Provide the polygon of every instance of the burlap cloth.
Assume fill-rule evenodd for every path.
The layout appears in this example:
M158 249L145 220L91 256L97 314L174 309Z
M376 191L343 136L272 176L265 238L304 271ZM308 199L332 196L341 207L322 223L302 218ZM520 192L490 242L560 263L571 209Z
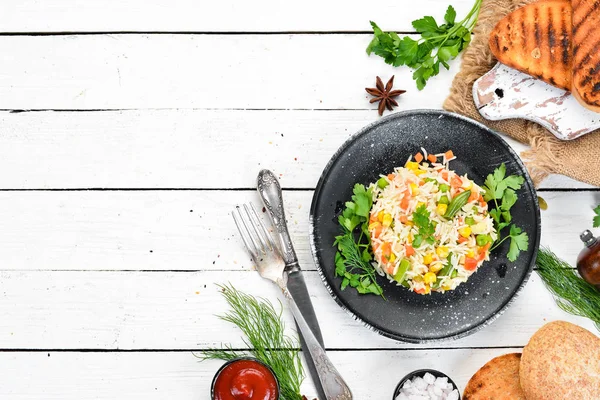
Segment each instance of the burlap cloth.
M473 82L491 69L497 63L488 46L489 34L498 21L510 12L536 0L483 0L482 6L478 22L475 28L472 42L464 52L461 69L454 79L449 97L446 100L443 107L447 110L459 113L479 121L493 129L531 146L531 150L526 151L521 154L536 185L551 173L562 174L596 186L600 186L600 133L595 131L580 138L568 142L558 140L548 131L538 124L520 119L512 119L500 121L490 121L483 119L475 107L472 94Z

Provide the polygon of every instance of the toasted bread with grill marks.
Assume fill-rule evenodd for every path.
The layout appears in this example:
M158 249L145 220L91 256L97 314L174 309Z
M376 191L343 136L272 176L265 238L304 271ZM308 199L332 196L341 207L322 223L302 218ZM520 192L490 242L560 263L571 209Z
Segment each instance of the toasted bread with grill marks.
M497 24L490 35L489 44L492 52L499 62L540 79L552 85L567 90L571 90L572 84L572 8L569 0L546 0L527 5L518 9L505 17Z
M600 111L600 0L572 0L573 16L572 24L573 40L573 44L572 91L575 97L585 106L595 111Z

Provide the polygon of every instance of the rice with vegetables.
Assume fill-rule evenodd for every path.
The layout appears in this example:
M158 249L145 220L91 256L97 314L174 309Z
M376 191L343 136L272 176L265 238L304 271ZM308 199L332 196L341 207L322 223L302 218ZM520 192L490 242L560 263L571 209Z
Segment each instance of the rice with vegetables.
M423 153L410 158L404 167L400 167L371 185L373 200L369 221L369 230L374 257L373 263L377 271L391 281L404 286L419 294L428 294L433 291L442 292L452 290L469 278L489 257L490 247L497 237L492 217L488 214L488 207L483 198L483 190L465 175L460 176L448 168L448 163L455 158L451 151L445 153L428 155L423 148Z

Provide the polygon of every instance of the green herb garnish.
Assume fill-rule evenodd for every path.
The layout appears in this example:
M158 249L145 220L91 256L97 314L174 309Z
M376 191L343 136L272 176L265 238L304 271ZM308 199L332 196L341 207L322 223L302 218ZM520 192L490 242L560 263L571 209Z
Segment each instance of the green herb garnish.
M430 219L430 213L425 205L420 205L413 213L413 221L414 225L418 228L418 234L414 236L413 242L412 244L414 248L420 247L423 241L429 244L434 244L435 240L433 236L435 232L435 226Z
M334 245L338 247L335 259L335 275L343 278L341 286L342 291L348 286L355 288L361 294L372 293L383 297L383 290L376 280L376 271L370 262L372 258L370 250L370 236L368 228L369 215L372 204L372 189L367 189L361 184L356 184L353 189L352 201L346 202L344 211L338 218L343 233L335 238ZM358 227L359 232L355 233Z
M302 400L300 389L304 376L299 353L299 341L295 338L291 338L284 333L285 327L282 317L282 308L278 313L268 300L255 298L236 289L230 285L219 286L226 300L231 308L231 311L218 317L223 320L234 324L240 328L245 336L244 342L248 347L248 351L241 351L233 350L229 344L219 350L204 350L199 357L203 360L216 359L228 361L240 357L252 356L270 366L279 381L281 400Z
M484 199L489 204L493 199L494 208L489 212L493 219L498 236L496 243L492 246L491 250L495 249L508 239L510 239L510 244L507 258L513 262L517 259L521 251L525 251L528 247L528 235L515 225L511 223L512 217L510 210L516 202L518 197L516 191L520 189L524 182L524 177L514 175L506 176L506 167L502 163L493 173L488 175L483 186L484 192ZM502 230L510 226L509 234L502 238Z
M594 209L594 213L597 215L593 218L593 227L595 228L600 227L600 205L599 205Z
M382 31L375 22L371 22L375 36L366 50L369 55L373 53L384 58L385 62L394 66L405 65L415 70L413 77L419 90L424 88L428 79L439 74L440 64L449 69L448 61L453 59L471 42L471 33L477 20L481 6L483 0L476 0L474 6L463 20L456 22L456 11L452 6L448 6L444 19L444 23L439 26L433 17L427 16L412 22L414 29L421 34L421 39L415 40L408 36L400 37L394 32L387 33Z
M546 286L554 294L556 303L561 309L570 314L583 317L588 318L594 322L600 332L600 291L580 277L570 265L556 256L553 252L545 248L540 248L536 259L537 271Z

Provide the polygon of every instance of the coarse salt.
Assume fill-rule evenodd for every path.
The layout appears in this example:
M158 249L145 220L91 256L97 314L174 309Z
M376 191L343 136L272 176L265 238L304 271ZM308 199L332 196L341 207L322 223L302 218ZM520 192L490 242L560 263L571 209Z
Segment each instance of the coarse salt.
M403 385L395 400L459 400L459 393L457 389L454 389L453 385L449 382L447 377L443 377L437 378L430 373L426 373L423 377L417 376L411 380L407 380Z

